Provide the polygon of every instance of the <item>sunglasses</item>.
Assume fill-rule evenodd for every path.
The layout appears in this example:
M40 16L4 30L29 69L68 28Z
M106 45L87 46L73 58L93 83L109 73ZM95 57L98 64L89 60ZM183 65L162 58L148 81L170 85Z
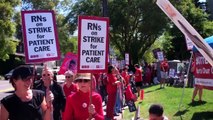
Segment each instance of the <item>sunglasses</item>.
M76 82L80 83L84 82L82 83L86 83L90 81L91 80L85 79L80 79L76 80Z
M46 76L50 76L50 74L43 74L44 78Z
M74 76L72 76L65 76L65 78L70 78Z

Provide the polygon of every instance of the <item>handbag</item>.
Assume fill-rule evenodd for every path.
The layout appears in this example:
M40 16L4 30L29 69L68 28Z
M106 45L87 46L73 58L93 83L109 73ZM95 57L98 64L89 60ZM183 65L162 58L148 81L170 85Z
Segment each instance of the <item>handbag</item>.
M128 107L130 112L132 112L136 111L136 107L134 101L132 100L128 100L130 101L126 101L126 103Z

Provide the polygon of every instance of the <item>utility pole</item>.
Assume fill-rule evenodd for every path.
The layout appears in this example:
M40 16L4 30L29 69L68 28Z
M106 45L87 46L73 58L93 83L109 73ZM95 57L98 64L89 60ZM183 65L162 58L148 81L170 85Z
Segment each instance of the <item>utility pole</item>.
M108 17L108 4L107 0L102 0L102 7L103 17Z

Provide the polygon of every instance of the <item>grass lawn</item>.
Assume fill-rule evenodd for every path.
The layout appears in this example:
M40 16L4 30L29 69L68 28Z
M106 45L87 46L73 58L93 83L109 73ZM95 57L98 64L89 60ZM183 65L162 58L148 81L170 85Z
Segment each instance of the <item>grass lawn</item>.
M182 104L180 108L180 111L178 111L180 101L182 94L182 88L168 87L164 89L159 89L159 85L155 86L152 86L144 89L145 91L144 100L139 104L138 100L136 103L136 106L140 106L140 118L147 119L148 119L148 110L151 104L156 103L162 104L164 108L164 114L171 120L213 120L213 91L207 90L203 90L203 103L196 102L192 104L190 104L193 91L193 88L185 88L184 96ZM124 120L130 120L135 114L133 111L131 114L127 108L124 112L123 117ZM198 101L198 97L197 95L195 101Z

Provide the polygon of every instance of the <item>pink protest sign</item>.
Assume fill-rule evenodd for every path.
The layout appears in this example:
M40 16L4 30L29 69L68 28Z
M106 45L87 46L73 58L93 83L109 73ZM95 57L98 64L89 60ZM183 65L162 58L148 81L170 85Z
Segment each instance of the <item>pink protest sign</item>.
M76 54L69 52L65 55L65 57L59 71L58 70L58 74L63 74L68 70L72 71L74 73L78 72L77 71L77 54Z

